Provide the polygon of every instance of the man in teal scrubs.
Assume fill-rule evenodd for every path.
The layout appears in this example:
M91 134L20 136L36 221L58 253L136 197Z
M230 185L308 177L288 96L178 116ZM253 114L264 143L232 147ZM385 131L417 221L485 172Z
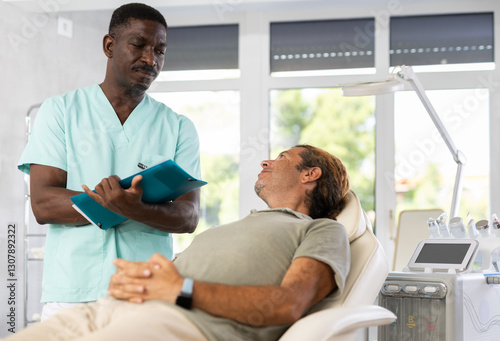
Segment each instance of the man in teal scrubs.
M110 276L116 271L111 261L118 257L133 261L145 261L157 252L169 258L173 257L171 233L190 233L195 230L199 217L199 190L186 194L171 202L163 204L146 204L141 201L142 190L139 177L135 178L130 189L123 190L117 181L141 170L139 166L150 166L162 160L172 159L194 177L200 177L198 135L192 122L147 95L146 91L162 69L166 47L167 24L160 12L144 4L130 4L119 7L112 15L108 34L103 38L103 50L108 59L104 82L47 99L38 112L33 131L18 166L20 170L30 175L31 199L34 214L39 224L50 224L46 238L42 301L47 303L42 314L44 319L60 308L76 302L94 301L106 295ZM109 209L128 218L126 222L106 231L99 230L73 209L70 198L82 192L82 184L84 189L95 188L95 199Z

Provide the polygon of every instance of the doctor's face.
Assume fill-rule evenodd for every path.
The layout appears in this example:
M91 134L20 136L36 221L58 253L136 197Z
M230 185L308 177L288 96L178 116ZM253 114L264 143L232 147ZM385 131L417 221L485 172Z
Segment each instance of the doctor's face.
M131 90L146 91L159 74L163 66L166 47L166 28L161 24L153 21L147 20L130 19L127 25L123 25L113 37L107 36L109 40L112 53L111 59L112 71L116 81L121 88Z

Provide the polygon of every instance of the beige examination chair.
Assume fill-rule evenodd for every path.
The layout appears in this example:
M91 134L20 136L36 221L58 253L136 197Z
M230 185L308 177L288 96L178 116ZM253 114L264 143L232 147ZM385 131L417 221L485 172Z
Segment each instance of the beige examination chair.
M331 340L340 341L355 340L358 329L373 326L388 324L396 320L396 316L388 310L373 304L389 272L389 266L382 248L372 231L371 225L366 214L361 207L359 200L355 193L350 190L348 204L339 216L337 220L346 227L349 237L351 249L351 269L346 281L345 289L342 294L334 293L312 308L315 309L291 326L278 341L302 341L306 340L323 341Z

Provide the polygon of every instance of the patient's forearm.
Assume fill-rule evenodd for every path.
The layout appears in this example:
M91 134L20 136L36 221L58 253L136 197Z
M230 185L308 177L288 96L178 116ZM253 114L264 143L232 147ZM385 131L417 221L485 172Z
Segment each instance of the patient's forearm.
M231 319L241 323L256 326L261 326L287 324L293 323L301 317L310 304L311 297L306 294L299 293L292 289L278 286L231 286L209 283L195 282L193 292L193 307L203 310L213 315Z
M232 286L211 283L195 282L193 292L193 302L194 306L214 315L229 318L239 322L255 326L261 326L293 323L300 318L309 307L318 302L337 287L332 269L324 263L308 257L299 257L293 261L279 286Z

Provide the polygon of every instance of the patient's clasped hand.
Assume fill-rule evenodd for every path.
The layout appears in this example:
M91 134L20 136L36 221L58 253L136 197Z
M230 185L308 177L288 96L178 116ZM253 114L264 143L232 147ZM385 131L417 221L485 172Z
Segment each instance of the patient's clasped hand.
M269 205L269 209L251 212L248 216L238 221L209 229L197 236L189 247L172 262L157 253L148 262L130 262L119 258L114 261L117 269L111 280L108 293L110 297L64 310L46 321L28 328L12 337L12 340L268 340L276 340L293 323L307 313L308 309L334 291L343 289L350 265L349 242L344 227L334 220L345 205L345 197L349 189L348 175L344 166L338 158L320 149L306 145L300 145L283 152L274 160L262 161L262 168L255 186L256 194Z

